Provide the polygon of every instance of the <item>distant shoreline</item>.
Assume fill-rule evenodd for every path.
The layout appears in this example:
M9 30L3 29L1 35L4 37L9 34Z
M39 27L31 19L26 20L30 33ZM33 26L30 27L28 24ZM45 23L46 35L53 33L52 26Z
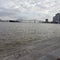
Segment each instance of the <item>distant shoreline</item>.
M46 21L40 22L26 22L15 20L7 20L3 21L5 20L0 20L0 22L8 22L19 23L44 23L55 24L60 24L60 23L50 22L44 22Z

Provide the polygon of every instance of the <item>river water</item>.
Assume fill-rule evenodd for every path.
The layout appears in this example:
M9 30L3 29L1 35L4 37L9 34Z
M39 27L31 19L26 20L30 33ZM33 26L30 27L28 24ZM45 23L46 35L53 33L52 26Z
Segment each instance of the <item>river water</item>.
M60 24L51 24L37 23L16 23L4 22L0 22L0 60L8 60L6 59L11 60L17 60L16 57L20 57L19 58L18 60L22 60L20 59L25 60L30 60L28 59L33 60L37 60L42 56L48 54L53 51L55 51L55 50L60 48Z
M48 39L51 38L49 39L53 38L60 37L60 25L58 24L49 24L35 23L12 23L6 22L8 23L0 22L0 41L2 42L6 41L5 42L15 41L16 40L21 40L19 41L24 40L39 40Z

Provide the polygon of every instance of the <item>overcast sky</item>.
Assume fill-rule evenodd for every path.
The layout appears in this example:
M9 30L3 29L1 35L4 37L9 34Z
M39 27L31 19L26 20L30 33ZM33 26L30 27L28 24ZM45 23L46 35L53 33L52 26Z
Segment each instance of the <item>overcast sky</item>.
M50 20L52 20L52 18L55 14L60 12L60 0L0 0L0 18L5 19L18 19L22 18L27 19L36 19L43 20L47 18Z

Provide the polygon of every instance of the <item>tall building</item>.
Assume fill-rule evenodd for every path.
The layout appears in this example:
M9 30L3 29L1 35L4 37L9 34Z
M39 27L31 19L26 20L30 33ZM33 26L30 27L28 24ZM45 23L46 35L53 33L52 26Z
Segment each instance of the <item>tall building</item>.
M57 13L53 18L53 23L60 23L60 13Z

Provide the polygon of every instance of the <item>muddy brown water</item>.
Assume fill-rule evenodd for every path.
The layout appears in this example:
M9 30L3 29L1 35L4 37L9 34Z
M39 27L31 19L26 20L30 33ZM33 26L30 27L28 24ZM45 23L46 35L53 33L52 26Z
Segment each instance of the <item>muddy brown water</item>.
M10 60L8 59L13 60L17 59L20 60L24 60L26 57L26 60L30 60L28 59L33 60L39 60L37 59L43 56L46 55L51 52L55 50L60 48L60 24L49 24L35 23L12 23L6 22L8 23L4 22L6 23L3 22L0 22L0 59L3 60L8 60L6 59Z

